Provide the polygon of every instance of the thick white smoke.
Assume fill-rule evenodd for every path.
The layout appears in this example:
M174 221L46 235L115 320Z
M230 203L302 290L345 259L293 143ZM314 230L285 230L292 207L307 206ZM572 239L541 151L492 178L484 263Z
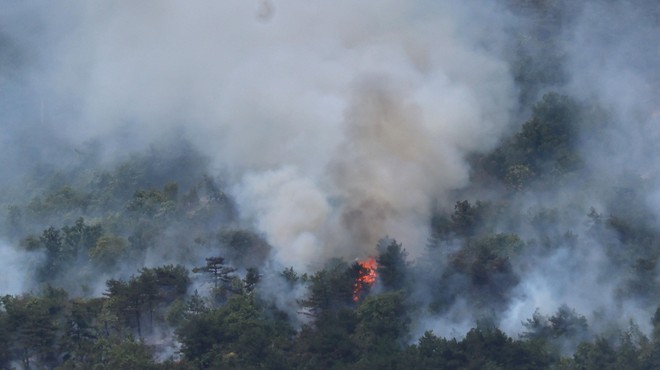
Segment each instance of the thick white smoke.
M0 291L2 295L9 294L19 295L26 292L33 284L30 272L34 271L43 261L43 254L36 252L27 252L20 250L12 246L4 240L0 240L0 271L3 271L0 275Z
M319 2L276 1L270 2L201 0L183 3L177 1L109 2L69 2L44 21L50 43L41 53L48 64L34 70L35 84L41 83L66 103L57 107L46 97L46 111L62 110L62 117L50 116L51 124L73 144L102 137L111 157L119 149L111 137L119 137L128 146L176 132L194 142L215 159L215 164L234 174L239 207L276 248L275 257L284 265L306 266L330 256L368 255L379 239L388 233L405 243L413 252L424 247L430 203L467 183L469 170L463 159L470 151L490 149L510 125L509 112L515 109L515 89L505 61L505 17L493 6L482 2L466 5L456 1L433 4L426 1L383 0Z
M29 0L0 4L0 105L3 109L0 136L0 165L9 174L33 159L56 158L57 148L77 148L94 141L109 159L173 134L192 142L213 160L214 168L225 171L243 220L261 232L272 246L275 266L293 266L298 271L312 271L329 257L355 258L373 253L378 239L388 234L402 243L414 259L425 246L431 205L451 205L450 192L468 185L470 170L464 159L472 152L487 152L518 123L511 112L519 112L511 62L512 44L526 38L515 17L493 1L366 0L362 1L226 0L65 1ZM660 216L660 175L657 170L660 106L657 42L659 28L653 14L616 2L590 1L570 7L571 16L556 30L566 81L551 87L606 108L611 119L607 124L594 123L593 137L582 137L582 156L592 175L590 194L568 185L553 195L533 194L517 199L520 209L572 205L579 211L606 203L601 197L631 172L634 181L649 187L648 206ZM521 321L540 307L548 314L565 302L586 315L591 310L615 307L622 317L641 317L635 304L616 301L616 276L602 276L613 268L598 243L583 237L578 251L562 246L542 260L531 255L520 267L521 281L500 324L511 333L521 331ZM425 320L419 328L434 327L441 333L464 332L471 325L462 300L439 321ZM8 246L0 249L12 266L27 263ZM25 283L9 279L0 285L5 292L20 292ZM554 226L574 231L575 214ZM527 27L534 27L535 18L525 19ZM522 238L536 237L522 229ZM561 9L563 1L551 2Z

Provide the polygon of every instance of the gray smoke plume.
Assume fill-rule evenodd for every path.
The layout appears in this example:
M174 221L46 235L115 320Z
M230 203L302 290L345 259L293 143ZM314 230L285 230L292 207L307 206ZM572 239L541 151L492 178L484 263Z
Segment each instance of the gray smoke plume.
M484 2L472 6L395 1L300 4L290 1L233 3L209 1L189 2L153 1L129 4L71 2L61 8L41 7L41 2L28 2L15 11L38 15L41 29L29 44L40 51L25 83L34 91L44 91L45 131L57 131L56 139L64 148L91 141L99 144L107 157L174 134L188 138L214 159L214 166L231 172L235 191L243 216L261 230L276 248L275 257L283 264L306 268L330 256L369 255L382 234L396 235L413 250L422 250L426 237L425 223L432 200L447 202L446 193L467 184L469 170L463 159L468 152L488 150L509 127L516 102L512 78L505 62L505 15L490 15L497 8ZM33 147L48 157L46 144ZM272 182L273 188L263 189L263 184Z
M551 256L530 254L519 267L521 280L500 320L509 332L521 331L521 321L540 307L548 314L565 302L585 314L605 306L627 317L640 317L640 305L616 300L617 277L605 273L617 267L606 257L601 241L591 237L586 226L576 226L591 206L606 214L605 204L613 197L609 184L643 185L650 190L646 199L651 212L660 217L660 175L657 171L660 97L657 13L646 11L652 2L587 1L577 6L566 1L546 1L553 17L550 26L518 6L526 1L472 1L340 0L331 2L282 0L226 1L198 0L192 1L154 0L127 2L73 0L61 3L30 0L0 4L0 165L4 175L0 185L15 185L35 162L67 167L89 146L99 151L99 161L112 161L132 151L174 137L189 141L212 160L212 172L225 174L243 223L261 232L273 248L272 264L310 272L330 257L356 258L374 254L377 241L388 234L404 244L413 259L423 255L429 233L428 226L433 207L451 211L455 195L470 185L469 154L488 152L529 118L528 104L552 89L575 96L604 111L609 119L594 123L594 131L582 133L580 150L588 171L590 191L581 190L586 183L569 183L553 194L521 194L512 201L522 210L567 205L574 207L556 228L580 234L579 249L561 245ZM521 92L513 54L520 48L538 63L547 62L534 34L552 35L559 76L542 82ZM449 334L448 321L466 329L471 318L460 300L439 323L424 319L430 328L443 326ZM498 231L519 233L526 240L538 237L532 229L498 226ZM14 259L14 250L3 246L2 252ZM482 193L495 198L497 190L485 189ZM0 195L0 204L10 203L9 195ZM3 283L11 291L23 284ZM584 291L604 293L596 298ZM576 260L581 270L570 271Z

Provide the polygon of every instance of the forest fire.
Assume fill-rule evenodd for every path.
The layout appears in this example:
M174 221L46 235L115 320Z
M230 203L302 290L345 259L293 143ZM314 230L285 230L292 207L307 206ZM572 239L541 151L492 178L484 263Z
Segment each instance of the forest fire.
M358 275L354 284L353 299L354 303L358 301L366 288L370 287L376 280L377 276L377 261L371 257L365 260L356 260L356 264L360 266L359 270Z

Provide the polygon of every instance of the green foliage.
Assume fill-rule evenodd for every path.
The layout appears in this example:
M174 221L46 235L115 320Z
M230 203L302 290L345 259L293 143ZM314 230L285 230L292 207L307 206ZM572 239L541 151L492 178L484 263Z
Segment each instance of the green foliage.
M348 368L359 359L361 353L355 340L354 335L358 321L354 310L343 308L330 312L326 312L316 318L313 326L309 325L302 328L295 343L294 353L299 357L296 359L297 367L303 369L314 369L323 368L327 369L338 368Z
M574 351L578 344L589 339L588 325L585 317L578 314L567 306L563 304L553 316L547 317L540 314L537 309L532 318L523 323L527 330L520 337L536 343L557 356L561 354Z
M465 365L468 361L468 357L461 349L455 339L449 340L435 336L432 332L427 331L423 336L419 338L417 347L413 346L412 349L416 351L416 368L427 369L448 369L459 368Z
M146 370L159 368L153 358L152 350L148 345L129 336L125 338L117 337L102 338L95 342L92 348L81 357L68 357L57 369L65 370L72 369L92 369L96 370L109 369L144 369Z
M530 186L534 180L542 180L552 183L563 175L576 170L580 167L581 160L577 148L579 127L583 119L582 108L573 100L567 96L554 93L548 93L534 107L532 117L524 124L519 132L504 142L491 153L479 159L479 167L494 177L498 179L511 190L520 191Z
M522 164L517 164L509 167L508 168L504 179L505 183L510 190L517 191L521 191L527 187L534 178L534 174L532 170L527 166Z
M434 248L443 243L449 242L455 237L469 238L487 231L487 222L494 216L493 213L497 211L493 205L487 202L476 201L473 205L468 200L464 200L455 202L454 211L450 216L439 212L434 213L431 221L432 237L430 241L430 247Z
M466 200L462 201L458 201L455 205L454 212L451 216L452 225L452 229L457 235L466 237L474 235L481 224L483 220L483 212L481 212L483 208L483 204L479 203L475 206L473 206Z
M151 269L145 268L141 270L139 275L133 277L128 281L124 281L111 279L106 282L107 291L104 295L108 298L107 305L108 310L118 318L122 324L136 331L138 336L142 337L145 324L144 317L148 314L147 328L149 332L153 330L154 311L161 305L168 305L185 294L190 283L187 270L181 266L168 265Z
M587 319L583 316L577 315L575 311L564 305L562 305L558 310L556 314L548 319L552 332L555 337L561 336L574 337L576 336L583 337L587 334Z
M66 354L64 368L70 367L77 368L72 364L76 364L78 368L85 367L90 367L95 364L90 360L90 355L96 351L97 347L97 340L102 337L102 332L99 327L99 317L103 308L103 299L91 299L87 300L79 299L74 299L69 302L69 310L63 315L64 327L64 333L60 345L61 351Z
M65 251L72 256L77 256L79 252L88 253L86 252L96 245L103 232L101 225L98 224L94 225L86 225L84 219L81 217L76 220L75 225L69 226L65 226L61 229L63 238L63 246Z
M353 269L344 262L335 260L328 263L326 267L309 278L309 293L307 298L301 301L301 306L314 316L318 316L324 313L331 312L345 307L352 304L353 300L354 285L360 271L359 265L355 264Z
M90 202L90 196L68 185L67 185L55 191L44 195L44 198L36 197L28 204L27 209L29 215L38 220L45 220L55 216L66 221L70 222L74 216L85 212Z
M174 213L176 205L175 199L172 199L172 189L167 190L167 186L163 192L155 189L141 190L136 191L133 197L128 203L126 207L129 212L137 217L156 218L156 219L169 217Z
M451 256L451 265L453 272L468 276L471 283L471 290L475 299L483 305L500 303L506 301L506 295L518 282L518 277L511 264L511 260L522 250L524 244L516 234L494 234L466 241L462 248Z
M189 297L176 299L169 307L167 310L165 318L168 323L174 327L179 327L186 321L210 310L209 305L205 299L199 295L197 290Z
M128 238L131 251L136 252L143 252L155 245L156 239L162 231L157 225L149 220L141 219L134 225L132 232Z
M539 353L537 348L527 346L523 343L519 341L514 341L498 329L491 328L487 329L471 329L461 343L464 350L469 355L470 367L475 368L514 369L545 368L550 362L543 352Z
M41 274L43 278L53 276L57 274L61 268L64 261L71 256L65 254L62 244L62 239L59 231L52 227L49 228L44 230L40 238L40 242L46 253L46 261Z
M258 269L251 267L253 268L248 268L246 274L245 278L244 279L243 278L244 288L247 293L252 293L256 287L256 286L260 281L262 276L259 273Z
M182 352L186 359L203 368L234 368L238 369L263 367L270 368L282 368L283 361L281 347L289 341L290 330L286 327L281 327L264 316L261 308L250 296L235 296L230 299L226 305L195 315L176 331L182 344Z
M271 250L270 246L262 237L251 231L240 229L226 229L217 234L217 239L220 246L225 248L227 252L227 258L240 265L247 266L257 266L263 264L268 257Z
M96 245L103 232L101 225L87 225L82 217L76 220L74 225L70 226L65 226L59 230L51 226L43 231L38 240L35 237L31 236L23 240L21 244L25 249L30 251L41 250L45 251L45 260L38 274L39 278L44 281L55 278L65 267L77 261L79 257L86 258L91 248Z
M515 340L493 326L478 325L463 338L448 339L426 332L415 345L408 345L411 318L430 309L441 314L461 302L469 310L497 323L499 309L511 306L513 291L528 265L520 256L540 251L541 258L561 247L579 245L576 234L556 228L564 222L562 209L519 210L522 198L539 189L551 192L555 185L580 169L579 147L585 110L569 97L550 93L537 103L530 118L513 136L473 162L472 183L489 201L467 201L470 189L456 191L454 208L437 210L431 222L433 237L427 260L411 265L405 250L392 238L377 246L378 279L374 287L363 281L369 271L359 264L333 259L319 271L300 275L290 267L281 272L286 293L307 294L284 315L273 303L260 301L263 281L272 266L265 265L272 251L263 235L238 227L235 205L216 180L202 174L204 160L192 152L173 157L158 149L103 168L83 168L71 176L49 170L41 178L49 180L25 196L26 205L7 197L14 204L7 209L5 226L13 239L22 237L21 248L45 259L37 272L40 282L58 283L64 278L90 277L100 270L111 277L103 297L67 297L63 291L49 287L35 295L4 296L0 313L0 368L19 366L35 368L88 369L100 368L355 369L435 369L660 368L660 309L654 318L651 339L632 329L624 332L612 327L605 337L592 338L586 319L564 305L550 317L537 312L525 322L526 332ZM611 264L623 267L624 283L617 287L617 296L633 296L648 307L658 300L657 270L660 247L655 218L644 204L648 200L633 180L611 193L616 200L602 206L609 218L591 212L589 237L604 245ZM524 83L521 100L534 99L546 84L559 79L560 67L530 65L524 59L516 75ZM195 260L209 250L205 265L192 269L214 285L210 295L188 292L191 282L187 268L177 265L138 269L145 262L167 258L184 264ZM156 363L153 353L167 346L160 341L174 330L181 347L182 359ZM137 268L137 274L125 280L117 278L119 268ZM515 232L538 235L538 240L523 241ZM429 291L413 290L413 283L427 286ZM545 9L549 0L529 5ZM288 322L290 317L300 327L295 331Z
M424 369L548 369L552 363L552 358L545 353L542 349L527 342L514 340L499 330L492 328L476 328L469 331L463 340L438 338L431 332L427 332L419 339L418 344L406 349L406 357L409 362L409 368Z
M522 164L527 164L531 171L538 173L552 173L557 170L561 173L575 169L578 162L577 155L574 148L577 138L576 130L580 120L580 107L572 100L568 96L551 93L543 96L542 100L534 107L533 118L524 124L521 131L515 137L513 145L515 152Z
M225 301L231 293L240 293L241 286L235 286L235 279L237 279L235 274L236 268L225 264L225 258L217 256L206 258L206 264L205 266L193 268L193 273L202 273L214 284L213 294L216 301L221 302Z
M92 262L102 268L107 269L116 265L123 256L125 256L127 249L127 244L124 238L114 235L105 235L100 237L94 247L89 250L89 256Z
M92 178L87 180L87 185L93 194L92 199L92 207L99 210L116 209L124 206L138 190L164 186L165 199L176 202L180 188L184 189L194 185L195 181L203 175L203 169L207 161L190 146L183 144L170 145L165 148L152 148L146 153L132 155L108 169L95 172Z
M383 355L396 351L404 340L407 333L408 325L410 321L406 314L407 310L404 303L406 298L402 292L392 292L368 297L358 306L357 313L358 324L355 332L356 341L365 351Z
M10 317L4 309L0 311L0 368L9 368L9 365L13 357L11 349L12 341L12 331L10 327Z
M514 340L493 326L478 325L461 340L440 338L427 331L415 345L406 345L411 313L407 295L401 290L368 295L356 305L351 299L353 267L338 261L309 278L310 298L315 294L328 299L309 299L324 308L317 311L313 321L295 334L284 315L251 294L233 294L224 305L212 307L196 292L190 296L185 296L189 283L188 270L180 266L169 265L142 270L128 281L108 280L106 297L93 299L69 298L64 290L47 287L37 296L5 296L0 301L0 362L6 367L15 360L30 368L89 369L181 369L204 368L249 369L310 369L327 368L374 369L540 369L555 368L578 369L638 369L655 368L660 357L660 347L657 333L649 340L633 324L628 331L620 332L619 341L601 338L589 341L586 319L564 305L550 318L536 313L526 324L527 331L520 340ZM134 339L131 333L143 334L155 326L154 319L164 326L166 314L168 323L175 326L183 357L180 361L154 362L154 348L141 339ZM520 241L515 236L502 234L487 238L467 248L489 248L493 254L503 256L517 254ZM566 349L566 342L578 349L572 357L559 357ZM258 272L252 269L243 280L257 280ZM392 241L390 251L401 253L400 245ZM658 313L651 323L658 329L660 320ZM290 276L296 275L292 269L288 269Z
M4 329L8 345L5 350L5 356L9 353L12 358L21 361L24 367L29 368L35 360L38 366L53 366L57 360L57 350L56 345L59 335L57 318L59 313L63 310L66 302L66 293L49 287L46 291L44 297L38 297L27 295L15 297L7 295L1 299L3 309Z
M163 266L157 267L151 269L145 268L141 270L141 275L153 274L157 286L159 291L159 299L167 303L171 302L180 297L185 295L191 282L188 270L184 267L180 265L167 265Z
M616 353L606 339L602 338L597 338L595 342L584 342L580 344L573 358L573 363L576 368L588 370L603 369L619 369L619 367L614 367L616 363Z
M213 220L221 220L224 222L230 221L236 218L236 210L233 202L213 179L208 176L204 176L204 178L200 181L181 197L180 201L185 210L188 217L192 220L200 223L204 223Z
M406 260L407 256L407 252L403 249L401 244L392 239L384 239L378 244L379 253L377 260L377 273L378 278L386 289L393 290L402 289L406 283L406 279L408 264Z
M296 283L300 280L300 278L293 268L294 267L288 267L290 268L285 268L280 274L288 283L292 285Z

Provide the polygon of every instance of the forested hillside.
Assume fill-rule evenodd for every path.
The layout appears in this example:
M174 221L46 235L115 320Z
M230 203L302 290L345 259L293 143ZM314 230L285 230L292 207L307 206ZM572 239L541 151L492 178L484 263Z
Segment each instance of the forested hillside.
M660 151L660 4L644 0L526 0L425 2L399 0L302 4L287 0L244 1L240 5L209 1L122 3L73 1L63 4L32 0L20 4L0 3L0 306L0 369L660 369Z

